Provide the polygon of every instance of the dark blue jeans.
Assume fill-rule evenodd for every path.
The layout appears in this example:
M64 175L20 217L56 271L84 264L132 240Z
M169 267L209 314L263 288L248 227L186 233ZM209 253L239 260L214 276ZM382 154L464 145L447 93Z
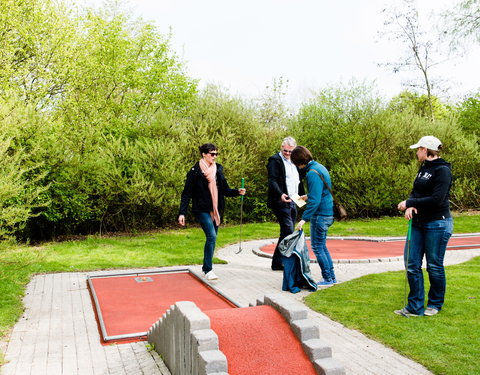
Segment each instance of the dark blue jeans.
M334 268L331 256L326 246L326 240L329 227L333 224L334 218L333 216L313 216L310 222L310 228L311 244L312 250L316 257L321 270L321 274L325 281L332 281L336 279L334 271Z
M205 274L212 270L212 260L213 258L218 230L218 226L215 225L211 216L209 212L201 212L196 214L196 217L200 224L204 232L206 237L206 241L204 247L204 253L203 264L202 269Z
M287 236L293 233L297 214L296 204L292 202L287 205L273 208L273 211L280 225L280 235L275 248L272 260L272 267L280 268L282 267L283 257L278 248L278 244Z
M406 307L411 313L423 315L425 294L422 267L423 258L425 255L430 285L428 296L427 307L432 307L439 310L443 307L446 288L446 279L444 267L444 258L448 242L452 234L453 228L453 221L450 217L446 219L438 220L422 223L412 223L410 244L406 243L404 255L405 264L407 264L407 276L410 289L408 297L408 303Z

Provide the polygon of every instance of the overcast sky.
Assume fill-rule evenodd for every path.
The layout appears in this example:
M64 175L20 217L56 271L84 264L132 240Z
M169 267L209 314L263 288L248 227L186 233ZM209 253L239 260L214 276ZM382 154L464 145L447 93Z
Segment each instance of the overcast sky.
M248 98L259 98L265 91L265 87L281 77L288 82L287 94L289 103L295 105L311 97L312 93L330 85L349 82L353 78L359 81L374 82L380 94L388 98L403 90L402 81L421 76L418 71L395 74L388 67L378 67L379 63L397 61L402 57L401 46L377 35L384 27L385 15L381 13L386 4L392 4L393 0L243 0L239 1L221 0L122 0L124 8L134 15L156 24L161 32L165 34L172 32L172 48L185 63L189 75L200 80L200 86L210 83L218 84L228 89L230 93ZM450 96L457 97L480 89L478 66L480 62L480 47L476 46L466 55L443 64L431 71L432 77L441 77L449 80L453 88L449 92ZM459 0L416 0L421 19L426 24L431 24L433 9L440 10L453 7ZM76 0L77 4L101 5L105 0Z

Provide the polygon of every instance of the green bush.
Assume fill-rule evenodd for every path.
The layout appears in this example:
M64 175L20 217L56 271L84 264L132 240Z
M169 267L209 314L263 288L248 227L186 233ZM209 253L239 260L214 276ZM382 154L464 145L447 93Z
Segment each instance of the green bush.
M204 143L211 142L218 146L220 154L217 161L224 166L226 177L230 186L236 188L240 187L241 178L245 178L245 186L247 190L247 195L244 200L245 221L261 221L271 217L271 212L266 206L267 180L266 164L269 156L277 150L285 133L285 129L280 129L267 127L258 120L257 113L254 106L238 98L232 97L217 87L212 86L206 89L198 98L197 102L191 109L187 118L178 125L182 128L184 150L183 171L185 176L188 170L200 157L198 146ZM225 222L238 222L239 216L239 203L235 203L235 198L230 198L227 202L225 217Z
M453 207L466 208L478 201L479 189L473 181L478 180L478 163L479 151L475 141L466 137L453 117L434 121L403 108L401 112L390 109L375 95L369 86L354 84L350 87L330 88L320 92L316 98L302 107L292 126L292 131L299 141L311 150L315 159L323 164L330 170L337 199L344 203L352 217L376 216L397 213L396 207L398 202L406 198L410 192L418 165L414 152L407 147L425 135L434 135L441 139L445 146L444 158L453 164L453 174L456 182L452 191Z
M3 137L0 134L0 158L2 162L0 165L0 240L10 240L15 238L15 235L22 231L28 219L35 215L34 209L42 205L41 200L38 198L44 189L35 185L39 178L36 172L36 167L25 167L25 158L29 156L20 150L12 150L11 145L12 141Z
M218 145L220 154L218 162L224 165L230 187L239 187L241 178L245 178L247 193L244 202L244 221L270 221L274 216L266 206L268 157L277 151L283 137L291 135L313 152L315 158L331 171L335 193L354 218L396 214L396 204L408 196L418 165L409 146L425 134L435 134L445 143L444 157L453 164L454 181L451 200L456 209L479 208L480 199L478 134L472 129L476 102L467 101L457 109L457 118L443 107L435 122L423 116L416 95L402 96L386 104L371 86L356 83L322 90L291 118L282 102L283 80L274 81L272 90L258 103L249 102L213 86L199 92L195 80L186 75L183 64L171 50L169 36L160 35L153 25L133 20L117 9L75 12L61 3L48 0L33 3L9 0L0 3L0 21L7 25L0 37L0 157L0 238L43 239L69 234L147 229L171 225L176 222L180 197L187 171L199 159L198 146L209 141ZM238 223L240 198L229 198L224 223Z

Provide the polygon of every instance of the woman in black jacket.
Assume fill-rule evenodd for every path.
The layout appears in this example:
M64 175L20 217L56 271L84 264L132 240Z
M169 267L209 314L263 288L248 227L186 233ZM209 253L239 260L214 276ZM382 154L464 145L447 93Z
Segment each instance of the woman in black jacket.
M451 165L440 157L441 143L438 138L431 136L425 136L409 148L416 149L417 158L422 163L413 185L413 189L408 199L398 203L398 209L405 212L405 218L411 221L410 243L405 246L405 261L410 289L407 306L400 310L395 310L396 314L407 316L429 316L436 315L443 307L446 288L446 280L444 266L444 258L448 242L453 230L453 222L450 211L449 197L452 180ZM422 263L425 255L430 284L426 310L424 306L424 282L422 270Z
M205 234L206 238L204 249L204 256L202 269L207 280L215 280L219 277L213 272L212 263L218 229L225 205L225 196L235 196L244 195L246 191L244 188L231 190L223 173L223 167L215 162L218 155L217 147L214 144L208 143L199 147L201 158L190 170L187 174L185 185L182 193L178 219L178 223L183 227L185 224L185 218L190 200L192 200L192 212L196 217L200 224Z

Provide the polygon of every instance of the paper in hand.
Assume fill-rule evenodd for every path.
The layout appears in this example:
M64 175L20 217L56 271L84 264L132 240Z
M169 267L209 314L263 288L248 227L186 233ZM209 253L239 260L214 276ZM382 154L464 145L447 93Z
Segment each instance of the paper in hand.
M295 194L291 196L290 197L299 208L304 207L302 206L306 205L306 203L303 199L302 200L298 194Z

